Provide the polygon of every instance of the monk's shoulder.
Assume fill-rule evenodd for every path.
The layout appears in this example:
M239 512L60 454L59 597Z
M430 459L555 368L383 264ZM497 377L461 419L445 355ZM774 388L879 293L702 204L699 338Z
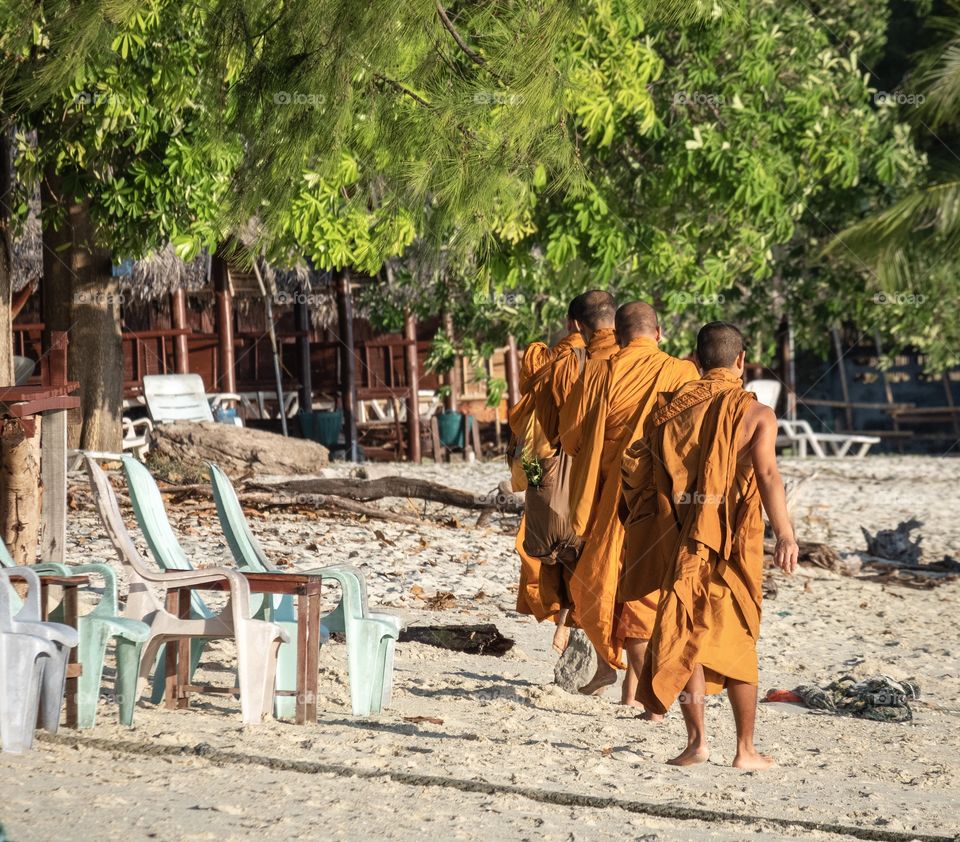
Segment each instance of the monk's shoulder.
M677 388L682 385L689 382L700 379L700 372L696 365L690 360L675 357L660 350L662 364L663 368L668 375L668 380L673 384L672 388Z
M771 428L776 429L777 423L776 415L773 409L757 400L753 399L748 401L741 420L739 441L744 445L753 440L757 433Z

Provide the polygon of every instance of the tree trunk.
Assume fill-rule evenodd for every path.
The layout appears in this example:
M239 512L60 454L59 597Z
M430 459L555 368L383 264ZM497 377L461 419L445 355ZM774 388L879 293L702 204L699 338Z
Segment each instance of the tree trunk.
M11 134L9 130L2 127L4 122L0 114L0 386L13 385L13 332L12 327L13 317L12 308L13 286L12 243L10 221L12 174Z
M119 451L122 446L121 424L123 367L120 315L121 298L118 279L111 277L109 252L96 246L94 228L87 200L77 201L63 194L59 177L48 171L42 186L42 200L46 208L61 206L65 215L55 224L45 224L43 232L43 312L46 336L45 346L49 347L49 331L63 330L69 333L68 368L69 378L80 383L81 407L70 414L68 446L100 451Z
M338 319L338 339L340 346L340 386L346 461L355 462L359 461L356 414L357 410L356 362L355 355L353 321L354 317L350 273L346 268L335 272Z
M0 534L16 564L30 564L36 562L41 524L42 487L39 481L40 473L40 444L41 418L37 415L35 433L32 437L27 437L20 422L7 419L0 434Z

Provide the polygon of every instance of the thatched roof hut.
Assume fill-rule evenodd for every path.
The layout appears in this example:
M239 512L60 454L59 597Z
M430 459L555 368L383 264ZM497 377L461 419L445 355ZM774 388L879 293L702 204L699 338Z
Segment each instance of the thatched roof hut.
M213 293L210 284L210 254L205 251L189 263L178 256L170 243L156 252L133 262L132 271L120 277L121 290L130 302L166 304L169 295L174 289L182 288L193 297ZM272 291L274 304L280 306L291 305L299 294L308 294L313 325L324 330L335 324L337 315L335 295L327 273L312 269L302 260L294 261L292 266L282 267L257 257L258 265L268 291ZM29 284L41 281L43 272L41 227L38 214L32 209L13 242L14 292L19 291ZM256 305L256 298L247 297L241 292L237 297L236 306L242 310Z

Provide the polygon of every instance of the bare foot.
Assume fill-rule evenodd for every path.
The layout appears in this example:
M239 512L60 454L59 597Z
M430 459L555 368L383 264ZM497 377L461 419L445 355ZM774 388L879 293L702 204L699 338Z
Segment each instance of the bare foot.
M630 707L639 708L643 708L643 705L639 702L632 698L629 698L625 700L621 698L620 705Z
M775 765L775 759L769 756L761 754L754 749L744 750L738 752L732 764L733 767L748 770L763 771L768 769Z
M607 687L611 686L617 682L617 674L615 670L605 663L598 666L597 671L593 678L585 685L579 688L579 693L586 695L601 695Z
M668 765L685 767L705 762L709 759L709 747L705 744L695 744L687 747L684 752L678 756L667 761Z
M570 631L570 627L563 625L557 625L551 646L558 655L562 655L565 651L569 643Z
M655 722L663 722L665 719L664 715L654 713L646 709L643 713L635 717L641 720Z

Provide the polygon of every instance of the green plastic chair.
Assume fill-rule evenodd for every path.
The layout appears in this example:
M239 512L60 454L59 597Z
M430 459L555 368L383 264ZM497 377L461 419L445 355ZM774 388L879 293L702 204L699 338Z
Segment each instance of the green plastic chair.
M45 562L30 566L37 574L64 576L90 574L99 575L104 581L103 597L92 611L78 618L79 649L78 658L83 670L78 680L78 729L92 728L95 723L106 650L111 637L116 641L116 671L115 694L119 707L120 723L131 727L136 699L136 687L142 647L149 634L149 625L136 620L119 617L117 580L116 573L108 563L93 563L74 565ZM16 567L15 563L4 543L0 540L0 568ZM51 614L51 620L63 621L63 607L61 603Z
M365 580L361 571L352 565L332 565L305 572L339 583L342 597L336 608L322 619L323 624L329 632L343 632L346 637L349 680L353 715L364 716L380 712L390 703L395 642L403 625L402 619L394 614L368 611ZM240 569L255 572L285 573L270 563L249 527L234 489L228 477L214 464L208 463L220 523L235 561ZM277 687L295 686L296 636L291 634L291 642L281 648ZM295 621L294 601L290 595L278 595L266 610L272 611L272 621L282 624ZM277 697L278 709L285 697Z
M170 524L159 489L147 468L131 456L123 456L123 465L137 522L158 565L164 570L190 571L194 569ZM268 621L280 626L296 641L297 625L292 609L289 613L271 611L268 606L277 601L280 597L260 594L250 594L251 619ZM276 688L296 691L296 667L295 656L292 666L288 663L291 646L283 644L278 653ZM158 667L164 663L165 645L159 649L155 668L151 700L156 705L163 699L165 688L164 671ZM189 673L191 681L208 642L214 638L196 637L191 639ZM191 619L211 620L215 615L195 589L191 594ZM279 718L295 716L296 696L287 696L274 699L275 715Z
M341 603L324 618L321 639L332 630L346 634L353 715L360 716L380 712L391 698L394 642L403 623L396 615L367 612L365 583L361 571L345 564L306 572L337 582L341 588ZM123 463L135 515L153 556L164 569L188 570L193 569L169 522L159 489L147 468L130 456L123 456ZM211 466L218 512L230 547L239 568L251 572L285 572L270 565L249 529L230 481L215 466ZM251 595L252 616L281 626L290 636L290 642L281 646L278 658L276 690L296 690L296 617L294 599L288 595L262 595L258 606L256 600L260 595ZM277 696L273 702L277 718L294 716L296 700L294 696ZM191 605L192 613L202 618L211 614L199 594L193 592ZM194 640L191 646L191 676L200 658L206 640ZM158 669L154 682L154 700L162 698L162 677Z

